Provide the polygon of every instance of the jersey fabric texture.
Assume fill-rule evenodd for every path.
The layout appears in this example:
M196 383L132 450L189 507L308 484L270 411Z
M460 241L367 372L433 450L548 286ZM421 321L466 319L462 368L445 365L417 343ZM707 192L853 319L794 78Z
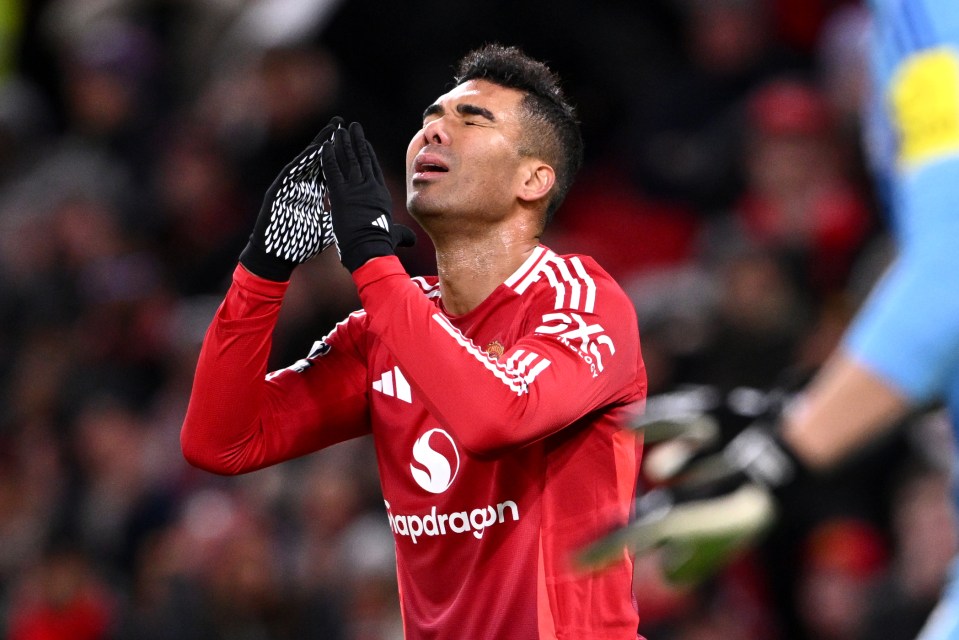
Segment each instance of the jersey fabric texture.
M372 433L385 503L385 519L395 538L399 591L407 639L494 638L504 640L567 638L612 640L637 638L638 616L632 590L632 560L625 551L620 562L603 572L582 573L573 566L571 552L612 527L626 525L634 498L641 444L623 425L642 409L647 384L633 305L614 281L587 256L560 256L540 245L520 268L474 310L458 317L445 313L436 278L410 278L394 256L372 260L353 273L364 309L346 318L301 361L265 376L271 335L287 284L258 279L241 267L206 336L181 437L185 457L198 466L223 474L242 473L296 457L350 438Z

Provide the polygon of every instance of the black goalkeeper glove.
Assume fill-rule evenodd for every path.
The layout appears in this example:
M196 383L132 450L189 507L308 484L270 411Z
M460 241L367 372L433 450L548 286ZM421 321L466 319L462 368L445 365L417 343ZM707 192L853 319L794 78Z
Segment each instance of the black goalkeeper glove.
M658 478L664 485L643 495L637 502L633 522L596 541L581 551L579 561L586 568L601 567L622 557L624 547L637 554L660 548L664 574L674 583L697 583L710 576L731 560L737 552L754 543L774 522L778 504L809 472L787 445L783 442L768 420L760 420L743 430L720 451L709 455L692 455L677 465L663 465L671 468L669 476ZM702 416L683 415L673 422L661 415L652 420L643 417L635 425L637 429L668 433L676 439L685 438L695 422L702 420Z
M352 273L372 258L393 255L396 246L413 246L416 237L410 228L392 222L392 202L381 170L372 147L366 139L361 124L353 122L348 129L339 128L334 132L332 140L323 144L321 155L323 172L329 195L333 232L342 264Z
M330 211L325 207L326 187L322 179L319 156L321 145L332 137L333 133L343 122L342 118L334 117L293 161L286 165L266 192L254 229L239 261L248 270L256 275L270 280L282 282L289 280L296 266L316 256L334 242Z

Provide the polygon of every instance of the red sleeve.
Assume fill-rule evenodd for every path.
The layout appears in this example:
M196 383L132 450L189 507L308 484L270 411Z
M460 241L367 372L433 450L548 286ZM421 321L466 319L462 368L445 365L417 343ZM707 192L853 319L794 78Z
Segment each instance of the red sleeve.
M364 331L365 318L362 313L353 314L313 348L311 356L286 369L267 375L267 363L274 329L287 284L263 280L237 266L232 285L206 334L199 358L189 405L181 432L181 445L185 458L195 466L220 474L239 474L298 457L330 445L369 432Z
M453 432L464 447L479 455L532 442L566 427L589 412L612 403L636 401L644 396L645 385L635 313L626 296L607 275L596 273L594 296L589 304L572 307L559 304L553 292L534 298L525 318L528 333L495 360L464 336L409 278L396 257L371 260L353 274L369 321L368 326L398 361L432 414Z

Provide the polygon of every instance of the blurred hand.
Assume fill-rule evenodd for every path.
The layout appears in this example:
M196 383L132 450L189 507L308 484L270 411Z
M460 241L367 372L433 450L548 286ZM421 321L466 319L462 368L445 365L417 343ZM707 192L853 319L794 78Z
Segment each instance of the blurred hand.
M717 441L718 429L707 413L687 410L677 415L645 415L633 427L647 433L658 446L650 451L656 482L660 485L637 500L635 517L630 524L592 543L581 551L578 559L585 568L597 568L621 557L624 548L638 554L662 548L660 556L665 576L674 583L696 583L708 577L728 563L736 553L756 541L774 522L777 506L783 496L807 471L787 445L782 441L768 417L751 424L717 452L703 454L702 450Z

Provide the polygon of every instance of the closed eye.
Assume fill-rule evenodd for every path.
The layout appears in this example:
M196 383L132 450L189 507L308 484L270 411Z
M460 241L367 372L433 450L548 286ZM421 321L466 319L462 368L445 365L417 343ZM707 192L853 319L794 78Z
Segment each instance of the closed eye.
M484 121L477 121L473 119L464 120L466 125L482 125L497 122L496 118L490 110L474 104L465 103L456 105L456 111L462 118L479 118ZM423 114L423 124L424 126L434 119L444 116L445 110L440 104L435 103L426 108Z

